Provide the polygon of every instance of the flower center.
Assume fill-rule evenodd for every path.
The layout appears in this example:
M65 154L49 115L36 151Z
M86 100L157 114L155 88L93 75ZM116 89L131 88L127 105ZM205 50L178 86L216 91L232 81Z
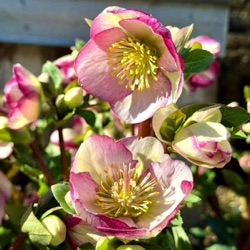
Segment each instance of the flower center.
M154 190L157 183L155 179L151 177L151 173L146 173L148 174L140 178L136 172L136 168L131 168L131 165L121 164L117 165L113 165L105 168L106 175L105 180L101 182L100 188L96 195L96 204L100 206L104 213L112 217L118 217L122 216L131 217L137 217L142 214L148 211L150 204L152 204L154 197L160 193Z
M112 72L114 77L118 78L120 84L126 84L126 88L130 88L133 92L136 88L141 91L145 89L150 87L150 83L152 80L157 81L157 72L158 68L157 63L158 58L156 49L150 47L141 42L137 39L129 37L123 38L120 42L112 44L107 55L108 57L108 64L112 66Z

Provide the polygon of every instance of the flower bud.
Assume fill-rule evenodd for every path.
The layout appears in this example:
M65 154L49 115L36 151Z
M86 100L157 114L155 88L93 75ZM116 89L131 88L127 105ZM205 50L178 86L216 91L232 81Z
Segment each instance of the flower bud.
M19 129L27 125L32 123L37 120L40 114L40 110L41 94L42 90L41 85L37 78L30 72L19 64L15 64L13 68L13 76L6 84L4 88L4 92L9 111L8 114L8 124L9 128L14 129Z
M239 160L239 164L242 169L247 173L250 173L250 154L248 153L247 153L242 156L241 157Z
M242 130L246 133L250 134L250 122L246 123L242 125Z
M229 133L225 127L221 124L213 122L199 122L189 126L181 128L176 134L174 140L172 144L173 149L185 158L196 165L209 168L213 168L215 167L220 168L230 161L232 154L232 149L230 144L228 141Z
M66 105L71 108L75 108L81 106L83 102L83 89L79 87L74 87L70 89L65 93L64 100Z
M141 246L137 245L123 245L119 246L116 250L145 250L145 248Z
M60 218L56 216L51 214L44 218L41 222L45 228L49 231L52 237L50 244L54 246L58 246L60 244L65 240L66 236L66 231L67 231L66 227L64 223Z

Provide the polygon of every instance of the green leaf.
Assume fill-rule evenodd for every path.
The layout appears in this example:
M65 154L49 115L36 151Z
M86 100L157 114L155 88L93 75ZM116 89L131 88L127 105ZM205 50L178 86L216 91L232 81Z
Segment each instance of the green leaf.
M178 110L168 116L164 121L160 129L160 134L164 140L171 142L175 139L174 138L176 132L181 126L184 122L186 117L185 113L184 115L180 110Z
M61 87L62 82L62 78L61 73L58 67L50 61L47 61L43 66L42 71L43 73L47 73L48 74L50 78L49 87L54 87L50 89L56 97L57 93L58 95L59 90Z
M1 227L0 228L0 249L8 249L8 245L9 247L12 241L12 239L15 235L13 231L13 230L7 228Z
M236 250L236 247L235 246L231 246L219 244L214 244L211 246L206 248L206 250Z
M220 110L222 114L222 120L221 122L224 126L229 127L237 127L247 122L248 121L250 121L250 113L249 113L244 109L240 107L231 107L224 105L220 108Z
M92 126L90 127L95 127L96 123L96 118L97 118L95 113L93 111L87 110L76 110L76 114L77 114L85 119L88 125Z
M200 238L205 238L206 236L206 231L203 229L199 227L194 227L190 228L190 231L195 237Z
M202 200L201 199L201 198L196 195L192 193L187 197L186 202L191 203L196 203Z
M183 224L183 220L180 212L179 212L176 217L172 220L171 225L171 226L175 227L176 226L181 226Z
M169 230L164 231L166 232L162 232L155 237L150 239L151 242L156 244L157 245L161 247L165 250L176 250L173 236L169 231Z
M222 173L224 178L226 182L233 190L239 194L244 194L247 190L248 189L247 186L244 181L241 177L241 176L231 170L226 169L222 169Z
M205 50L199 49L194 49L196 50L192 50L185 55L184 58L186 68L185 69L185 74L195 74L203 71L209 68L209 67L214 60L214 56L209 52Z
M98 241L96 246L96 250L116 250L119 246L123 244L121 241L115 238L108 238L104 237L102 238Z
M32 136L29 130L25 127L22 128L17 130L11 130L9 131L11 136L11 141L15 143L16 144L22 145L26 145L32 142L34 138Z
M4 129L0 129L0 140L6 142L11 142L12 140L9 130L6 128L2 128Z
M76 39L75 42L75 46L72 48L74 49L78 51L79 51L85 46L85 42L84 41L80 39Z
M70 214L75 214L74 208L70 206L67 202L65 198L66 194L68 193L70 189L69 188L69 184L67 183L60 183L53 185L51 188L51 190L55 198L63 209L66 212Z
M8 204L5 206L5 210L10 220L16 227L20 227L21 225L21 219L23 215L24 215L28 208L29 207L21 205L13 204Z
M246 139L247 137L247 135L241 130L236 127L237 128L232 128L234 129L230 130L232 140L233 139Z
M187 250L191 250L193 249L191 245L190 241L186 233L182 227L180 226L176 226L178 227L172 227L172 230L175 243L176 249L177 250L183 250L183 249Z
M197 111L204 108L215 105L213 104L191 104L193 105L189 105L184 107L180 109L182 113L184 113L188 119L191 116Z
M49 245L50 242L52 238L51 234L48 231L36 217L31 208L29 208L25 213L22 218L21 221L22 226L21 227L21 231L25 233L28 233L30 240L35 243L38 243L42 245Z
M85 244L84 244L77 249L81 250L95 250L95 248L91 243L87 243Z
M142 247L146 250L165 250L165 248L162 248L162 247L155 244L148 242L144 242L136 241L131 243L134 243L130 245L137 245Z

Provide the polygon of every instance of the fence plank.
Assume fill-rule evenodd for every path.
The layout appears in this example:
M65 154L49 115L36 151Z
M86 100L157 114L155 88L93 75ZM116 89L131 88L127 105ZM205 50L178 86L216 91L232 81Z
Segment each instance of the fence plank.
M54 1L48 0L9 0L0 2L0 41L4 42L45 45L58 46L70 46L74 44L75 38L80 38L86 41L89 37L89 28L85 22L84 17L92 19L105 8L112 5L118 5L127 8L137 8L149 13L161 20L165 25L184 26L194 23L195 27L194 35L199 35L203 34L208 35L220 41L222 45L222 55L226 44L226 40L229 9L227 5L211 5L183 3L179 0L174 3L165 1L144 1L140 0L134 1L129 0L125 1L121 0L117 1L113 0L102 1L74 0L58 0ZM221 0L220 2L232 2L232 0Z

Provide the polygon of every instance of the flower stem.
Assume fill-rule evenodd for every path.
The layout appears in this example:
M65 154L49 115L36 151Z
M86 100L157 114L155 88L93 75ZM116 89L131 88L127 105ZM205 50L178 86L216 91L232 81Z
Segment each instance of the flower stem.
M44 161L40 153L40 151L36 143L34 142L33 141L30 145L33 152L34 157L40 167L41 170L47 179L47 180L49 184L50 185L56 184L55 183L55 181L52 176L50 172L49 171L49 170L44 162Z
M147 136L151 136L152 135L151 122L151 118L149 119L144 121L140 124L139 131L139 138L143 138Z
M8 249L9 250L18 250L22 247L21 246L28 237L29 236L25 233L23 233L21 232L17 237L15 240Z
M68 161L65 149L65 145L63 135L63 131L62 133L63 128L62 127L58 127L59 143L61 155L61 162L63 174L63 178L66 182L69 178L69 174Z

